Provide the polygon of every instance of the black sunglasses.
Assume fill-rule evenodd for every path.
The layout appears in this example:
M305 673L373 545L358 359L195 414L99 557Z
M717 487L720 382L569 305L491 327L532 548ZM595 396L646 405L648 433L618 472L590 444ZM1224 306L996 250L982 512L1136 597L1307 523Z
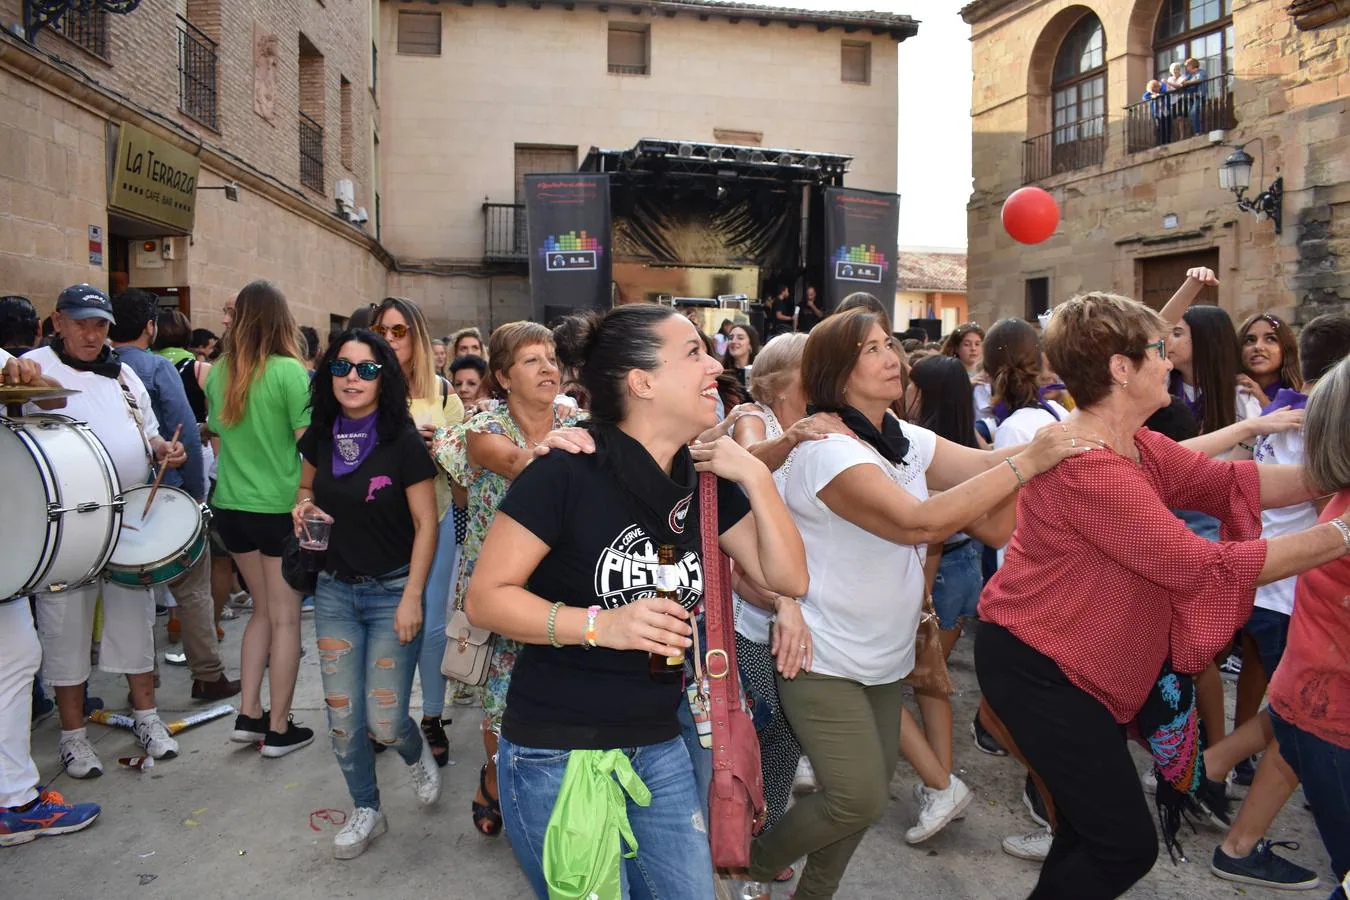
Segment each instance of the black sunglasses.
M354 367L359 378L364 381L373 381L378 378L383 367L382 364L371 361L356 363L343 359L337 359L330 362L328 367L331 375L337 378L346 378Z

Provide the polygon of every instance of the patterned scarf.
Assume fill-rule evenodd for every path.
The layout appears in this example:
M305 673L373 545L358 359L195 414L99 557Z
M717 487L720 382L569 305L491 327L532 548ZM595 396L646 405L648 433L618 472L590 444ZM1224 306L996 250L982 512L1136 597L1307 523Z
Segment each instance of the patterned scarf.
M1164 845L1175 864L1178 854L1184 858L1178 836L1182 822L1204 813L1196 797L1207 785L1194 681L1191 677L1174 671L1169 660L1165 665L1134 722L1140 735L1152 754L1157 778L1155 802Z

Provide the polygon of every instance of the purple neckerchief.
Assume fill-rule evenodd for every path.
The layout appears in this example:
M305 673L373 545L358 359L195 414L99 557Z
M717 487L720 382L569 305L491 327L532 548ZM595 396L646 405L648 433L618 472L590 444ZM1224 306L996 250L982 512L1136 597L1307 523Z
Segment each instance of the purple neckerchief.
M1021 408L1030 408L1039 407L1050 414L1058 422L1060 417L1053 407L1051 407L1045 399L1045 393L1049 390L1065 389L1063 385L1048 385L1040 389L1037 402L1033 405L1029 405ZM990 408L997 425L1000 425L1016 411L1010 409L1006 402L1001 400Z
M377 443L377 436L375 426L378 410L360 419L353 420L341 415L337 416L332 429L333 443L332 468L334 477L342 477L355 471L366 459Z
M1261 410L1261 415L1266 415L1277 410L1286 408L1296 410L1305 408L1307 403L1307 395L1297 390L1282 387L1275 394L1272 400Z
M1182 400L1187 407L1198 426L1204 422L1204 400L1203 395L1197 388L1194 400L1188 399L1184 387L1184 381L1180 372L1174 369L1169 376L1169 394Z

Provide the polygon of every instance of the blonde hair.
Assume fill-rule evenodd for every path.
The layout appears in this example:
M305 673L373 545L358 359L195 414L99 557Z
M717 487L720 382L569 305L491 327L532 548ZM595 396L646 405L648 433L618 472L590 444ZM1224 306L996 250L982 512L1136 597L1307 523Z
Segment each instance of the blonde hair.
M265 280L256 280L245 286L236 297L233 319L222 341L222 358L228 361L227 370L228 376L220 418L227 425L234 425L243 419L247 405L248 394L253 382L261 378L270 357L277 356L303 361L298 339L299 330L283 294L276 286Z
M411 357L405 374L408 382L410 399L434 399L437 395L439 376L435 369L434 356L431 349L431 337L420 309L414 301L399 297L386 297L372 315L372 325L379 324L385 312L392 309L400 314L408 327L411 351Z
M487 349L486 344L483 339L480 330L476 327L468 327L455 332L449 339L448 344L449 349L455 356L459 356L458 344L463 338L470 337L477 339L481 347L485 352Z
M1148 82L1146 86L1146 90L1152 93L1157 93L1161 91L1161 84L1159 80L1153 79Z
M1305 453L1304 468L1306 480L1316 490L1326 492L1340 491L1350 485L1350 412L1350 357L1346 357L1319 380L1309 396L1304 429Z
M749 393L754 400L762 404L771 405L795 373L800 373L803 354L808 336L803 333L790 333L775 336L761 349L750 372Z

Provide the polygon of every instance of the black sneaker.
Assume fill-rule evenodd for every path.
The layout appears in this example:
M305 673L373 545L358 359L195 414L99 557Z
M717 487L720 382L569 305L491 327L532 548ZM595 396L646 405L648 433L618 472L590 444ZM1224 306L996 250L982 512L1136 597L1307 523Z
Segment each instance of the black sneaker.
M1025 780L1023 798L1023 803L1031 817L1036 823L1046 828L1050 827L1048 812L1042 797L1029 773Z
M278 758L300 749L312 743L314 736L314 731L297 724L288 716L286 732L267 731L261 752L264 757L273 758Z
M1212 873L1222 879L1245 884L1285 890L1304 890L1318 887L1320 882L1316 873L1274 854L1271 848L1276 846L1299 850L1298 842L1273 842L1261 839L1249 854L1241 858L1231 857L1224 853L1221 845L1215 848L1211 864Z
M1227 797L1227 788L1226 783L1203 778L1194 796L1194 801L1201 817L1209 821L1213 826L1226 831L1231 825L1230 803Z
M997 756L1008 756L1007 752L998 742L995 737L984 728L977 713L971 724L971 733L977 750L987 754Z
M1240 761L1233 769L1233 783L1245 787L1250 787L1255 776L1257 757L1251 757Z
M239 743L256 743L265 739L267 735L269 726L269 716L268 711L264 710L261 716L256 718L241 714L237 715L234 729L230 736L231 741Z

